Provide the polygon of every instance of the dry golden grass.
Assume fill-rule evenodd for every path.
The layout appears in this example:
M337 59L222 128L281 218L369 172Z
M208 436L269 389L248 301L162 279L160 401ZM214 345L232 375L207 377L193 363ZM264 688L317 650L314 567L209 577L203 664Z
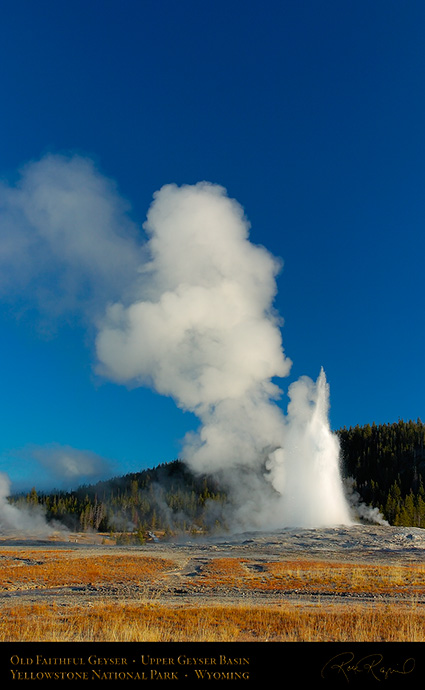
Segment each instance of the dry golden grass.
M64 608L53 604L33 604L3 609L0 624L0 641L16 642L37 641L144 642L209 641L243 642L258 641L360 641L402 641L425 642L425 613L413 605L393 608L383 605L372 608L359 605L324 609L319 606L308 608L289 605L283 608L251 606L210 606L187 608L170 608L145 604L115 604L101 603L92 608L85 606L68 606Z
M37 551L13 552L2 552L0 560L0 590L43 588L84 585L90 584L95 585L114 583L123 584L127 582L136 583L150 581L162 573L174 567L174 563L166 559L141 556L113 555L100 555L95 558L91 555L76 556L72 551L55 550L42 552Z
M0 622L0 641L265 641L425 641L425 610L414 598L425 593L425 565L359 565L302 560L264 561L227 557L206 559L195 576L180 574L178 583L189 592L189 606L167 605L161 600L161 591L166 589L178 570L176 562L170 559L144 555L138 552L109 554L56 549L9 549L0 551L0 591L35 590L42 596L43 590L56 587L86 585L137 585L143 594L152 584L159 593L157 599L122 600L114 602L100 594L87 601L87 591L77 602L69 597L69 603L48 603L40 598L39 605L18 599L13 605L4 600ZM360 604L348 596L345 604L325 604L320 601L321 594L345 594L372 595L399 594L403 596L390 606L383 603ZM190 593L194 588L198 595L213 593L218 596L225 590L244 595L244 605L205 605L205 600L194 597L191 605ZM317 604L294 604L283 600L283 593L297 592L316 595ZM258 606L257 592L274 603Z
M207 589L236 588L249 592L283 591L288 592L299 590L305 593L354 593L419 595L425 593L425 565L373 565L301 560L277 561L255 563L243 558L211 558L201 567L197 577L182 578L182 583L189 587L195 584ZM65 550L42 550L2 551L0 555L0 591L56 587L130 583L137 584L166 581L169 574L177 565L170 559L146 556L141 554L97 554L95 558L92 553L83 554Z
M400 594L411 596L425 593L425 565L388 566L380 565L354 565L350 563L326 563L322 561L309 561L305 560L266 562L254 565L246 559L226 558L217 558L210 561L203 567L200 576L203 585L207 587L243 587L247 591L291 591L300 590L306 593L339 593Z

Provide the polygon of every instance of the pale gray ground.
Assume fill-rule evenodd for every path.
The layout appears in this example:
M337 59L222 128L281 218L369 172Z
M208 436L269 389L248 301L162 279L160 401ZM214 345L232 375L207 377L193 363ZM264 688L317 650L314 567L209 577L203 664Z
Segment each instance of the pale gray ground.
M232 557L246 559L246 567L259 573L263 563L296 559L359 564L403 565L414 564L425 564L425 529L414 528L356 525L357 526L317 529L285 529L271 533L256 532L210 538L188 538L150 542L140 546L117 546L97 543L78 543L79 535L67 535L62 541L31 540L8 536L0 539L0 560L3 552L15 549L18 557L20 550L31 548L32 551L63 548L88 553L94 558L98 555L136 552L142 555L171 559L175 566L164 581L147 586L129 584L74 586L49 589L0 591L0 605L21 601L53 600L64 605L72 603L78 604L106 600L146 601L187 606L222 603L284 604L286 600L298 603L319 603L323 606L329 603L360 601L373 604L378 600L393 602L400 601L400 595L396 593L386 597L365 593L359 596L349 592L340 595L295 591L245 591L239 587L223 587L212 590L203 586L200 574L210 559ZM417 604L425 604L425 597L419 596L414 599Z

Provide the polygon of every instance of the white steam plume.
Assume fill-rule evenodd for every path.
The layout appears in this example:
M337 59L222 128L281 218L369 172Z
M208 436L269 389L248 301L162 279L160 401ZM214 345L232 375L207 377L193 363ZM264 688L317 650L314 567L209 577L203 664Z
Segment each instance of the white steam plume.
M60 532L66 533L65 527L57 523L47 523L43 509L38 505L16 505L9 502L11 484L7 475L0 472L0 535L17 535L30 537L45 538Z
M0 183L0 297L12 300L25 294L51 323L59 316L75 312L91 319L104 308L108 300L125 297L127 290L135 284L138 266L142 260L142 248L136 240L136 229L127 214L128 206L119 195L113 183L98 172L90 160L77 156L70 158L54 155L49 155L39 161L28 164L23 169L15 187Z
M148 242L142 245L114 186L96 171L90 160L50 156L25 168L16 187L0 186L0 291L9 296L13 289L31 294L48 315L80 309L98 328L96 343L100 374L116 382L153 387L159 393L172 397L180 408L194 412L200 420L200 429L186 437L183 458L197 472L217 473L227 485L232 511L228 523L236 528L347 524L351 521L339 476L338 444L330 431L327 417L328 389L323 371L316 383L305 377L291 386L288 412L285 416L277 402L282 392L273 380L289 375L291 363L282 350L281 322L273 308L280 262L264 248L250 243L248 222L240 205L228 197L223 187L205 182L190 186L167 185L154 195L145 226Z
M219 473L228 487L233 504L232 525L257 527L344 524L350 523L349 511L344 499L339 473L339 451L337 441L330 431L327 417L328 391L323 371L316 385L308 379L302 379L291 387L291 402L286 419L276 404L281 392L271 379L289 374L291 362L283 354L279 321L272 308L279 262L267 251L250 243L248 236L249 227L239 204L228 198L223 188L205 182L192 186L167 185L156 194L145 225L149 238L150 261L144 268L144 289L137 301L126 307L119 303L110 306L105 318L99 325L97 352L103 374L119 382L131 381L152 386L160 393L172 396L181 408L193 411L201 421L199 433L187 436L183 457L195 471Z

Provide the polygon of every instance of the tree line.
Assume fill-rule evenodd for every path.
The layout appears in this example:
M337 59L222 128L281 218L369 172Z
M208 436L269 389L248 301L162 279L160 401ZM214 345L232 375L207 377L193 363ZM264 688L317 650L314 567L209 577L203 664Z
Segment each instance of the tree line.
M83 485L72 491L55 491L47 493L38 493L34 487L28 494L12 497L16 504L37 504L43 507L48 521L57 521L74 531L87 531L92 530L103 533L109 533L122 541L129 539L132 534L132 541L143 542L148 531L160 530L165 533L209 531L213 527L206 508L208 503L224 504L226 497L213 478L206 475L200 477L193 474L182 461L177 460L149 469L89 485Z
M89 485L83 485L72 491L53 491L49 493L37 493L35 487L27 494L10 498L15 503L38 504L44 507L47 520L60 522L71 530L80 531L92 530L119 535L121 539L144 540L148 531L160 530L164 533L210 531L220 524L221 509L226 501L226 493L212 476L195 476L182 461L177 460L149 469ZM392 525L425 526L425 425L419 420L380 425L374 424L340 429L335 432L339 439L341 450L341 471L344 478L349 478L354 489L365 504L378 509L384 518Z
M340 429L337 433L340 441L342 470L344 476L353 478L354 486L364 503L378 508L385 519L392 525L399 525L425 527L425 426L418 417L417 421L406 421L400 420L396 423L379 425L375 424Z

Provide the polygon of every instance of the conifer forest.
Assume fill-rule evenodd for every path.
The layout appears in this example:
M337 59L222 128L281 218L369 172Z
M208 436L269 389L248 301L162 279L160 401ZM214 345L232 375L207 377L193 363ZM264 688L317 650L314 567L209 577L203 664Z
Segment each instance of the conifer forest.
M194 475L180 459L149 469L89 485L83 485L72 491L37 492L36 486L29 493L12 496L10 500L17 505L26 504L43 506L47 520L61 523L71 530L85 531L92 530L113 535L117 539L143 543L147 533L160 530L165 535L183 531L197 533L211 532L218 527L225 527L222 508L226 501L226 494L215 477ZM391 424L358 426L340 429L335 432L339 438L341 450L341 472L343 480L349 482L364 504L379 510L383 518L391 525L425 527L425 426L419 418L417 421L399 421Z

